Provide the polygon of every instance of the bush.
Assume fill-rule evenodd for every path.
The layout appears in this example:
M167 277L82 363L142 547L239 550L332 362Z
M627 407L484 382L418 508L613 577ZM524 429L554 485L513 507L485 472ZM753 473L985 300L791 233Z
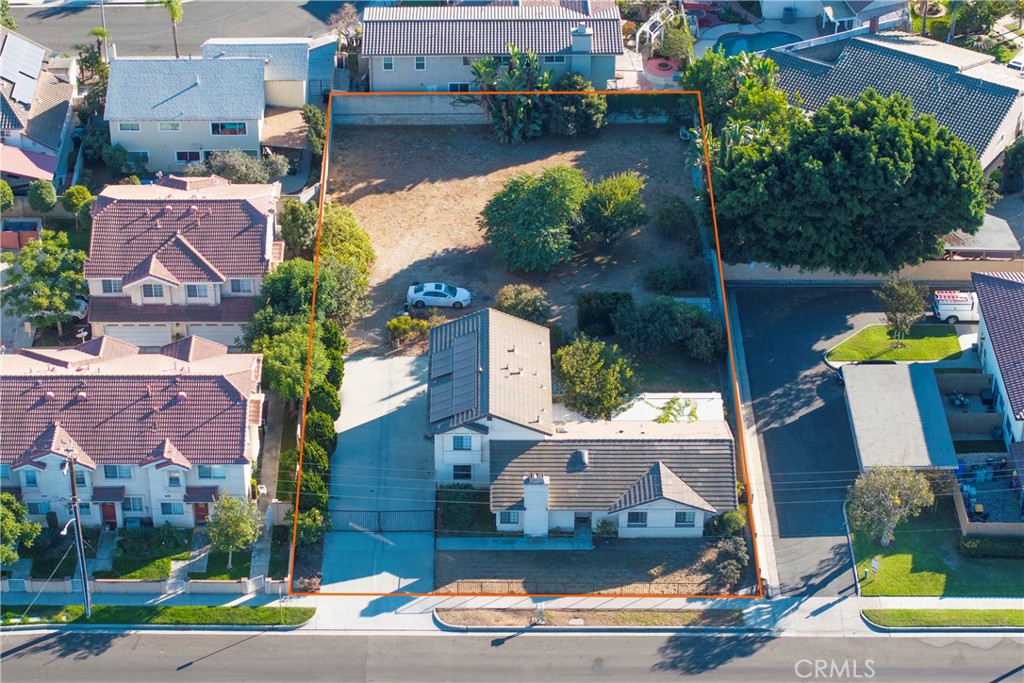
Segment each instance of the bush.
M555 91L581 93L577 95L555 95L547 98L547 131L549 135L573 138L580 136L594 135L604 126L607 107L607 101L605 96L593 92L593 84L585 77L577 73L569 72L556 80L551 89Z
M717 544L719 555L718 557L719 561L726 560L732 560L738 563L742 567L746 567L749 562L749 556L746 541L743 537L737 536L721 539Z
M727 348L725 333L720 323L705 310L696 306L685 304L677 304L675 308L684 352L691 358L700 362L710 363L725 355Z
M332 420L337 420L340 415L341 410L337 387L326 380L314 384L310 389L309 404L313 410L327 414Z
M337 349L341 350L343 346L346 348L343 351L347 350L347 344L344 339L341 329L338 324L333 321L327 320L321 324L321 339L324 345L328 349Z
M137 186L141 185L141 181L138 175L131 174L123 178L118 184L125 185L130 185Z
M471 485L464 482L438 486L437 493L438 528L446 530L467 530L473 527L475 516L473 506L476 501L475 488Z
M599 237L607 244L613 243L625 233L647 222L648 216L641 194L646 184L646 177L634 171L626 171L606 178L591 186L589 193L581 208L585 232L588 237Z
M932 37L936 40L944 42L947 38L950 27L950 20L944 17L940 18L936 18L928 20L928 30Z
M747 519L745 505L736 510L731 510L709 520L707 531L710 535L722 537L733 537L742 535L747 527Z
M636 23L632 21L625 21L622 26L622 32L624 37L629 37L636 33L638 27Z
M656 352L665 346L679 339L679 331L674 310L661 302L655 301L639 306L630 306L621 308L614 312L611 317L615 332L628 352L637 355L642 355Z
M989 557L994 558L1024 559L1024 545L1019 538L1008 537L964 535L959 539L958 550L964 557L979 558Z
M426 338L429 331L429 324L424 320L416 319L410 316L399 316L387 322L387 330L391 341L398 345Z
M326 478L329 474L330 466L329 453L319 444L308 440L303 446L302 460L303 466L303 472L312 472Z
M58 529L59 525L58 517L56 512L52 510L46 512L45 518L48 530L54 530Z
M494 304L496 309L522 319L541 325L545 324L551 316L551 306L547 299L544 290L524 284L516 284L503 286L497 293Z
M553 360L553 372L555 379L563 388L563 399L566 407L590 419L612 419L630 400L638 386L630 363L622 356L617 347L584 336L559 349Z
M701 274L695 266L678 263L670 263L648 268L643 275L643 283L646 288L661 294L671 294L696 288L700 281Z
M6 211L13 207L14 199L13 192L8 182L4 180L0 180L0 211Z
M618 528L616 523L610 519L603 519L596 524L595 535L602 537L616 537L618 534Z
M115 145L105 144L102 149L101 155L103 162L111 172L118 173L123 172L127 163L127 151L122 145L118 144Z
M340 389L344 375L344 361L342 353L337 350L328 348L326 354L329 365L328 370L325 376L325 381L333 387Z
M337 442L337 435L334 424L334 420L328 415L316 410L311 410L305 417L305 442L309 443L311 441L320 445L329 455L334 452Z
M331 530L331 521L329 516L324 514L319 508L312 508L303 512L299 512L296 525L296 545L309 545L321 542L327 531ZM291 514L289 514L289 522L295 521Z
M580 332L593 336L604 336L612 333L613 329L611 315L621 308L633 306L632 294L625 292L585 292L577 295L577 324Z
M52 210L56 204L57 200L56 191L51 181L43 179L39 179L30 183L28 190L28 201L31 208L35 211L45 214Z
M549 329L550 337L550 345L551 353L555 353L569 341L568 336L564 328L559 324L555 322L551 322L544 325Z
M742 569L739 563L735 560L728 560L718 565L718 578L721 583L726 586L731 586L737 584L741 580L742 574Z
M110 140L108 129L104 127L88 127L81 136L81 150L87 160L92 161L98 161L102 159L103 151L105 147L109 146Z
M694 254L699 254L702 248L699 228L696 216L691 206L681 196L673 195L662 200L655 213L655 227L659 234L665 238L683 242Z
M311 471L307 472L303 471L301 476L300 489L300 494L298 505L300 512L304 512L312 509L327 510L329 499L329 490L327 485L319 474Z
M74 185L67 190L61 198L61 203L64 209L70 213L76 214L81 206L90 199L92 199L92 196L88 189L82 185Z

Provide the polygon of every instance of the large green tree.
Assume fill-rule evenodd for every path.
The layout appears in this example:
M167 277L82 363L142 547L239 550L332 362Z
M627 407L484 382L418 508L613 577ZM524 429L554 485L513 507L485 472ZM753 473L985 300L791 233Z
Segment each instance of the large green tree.
M76 227L81 228L79 221L78 214L82 206L94 199L87 187L83 185L74 185L66 190L64 194L61 198L61 203L64 209L75 216L76 223Z
M880 299L884 307L884 313L890 333L894 340L897 347L904 346L903 341L916 320L922 316L926 308L927 289L906 278L890 277L879 290L875 290L874 294Z
M13 207L14 201L14 197L13 192L9 184L6 180L0 180L0 211L6 211Z
M308 321L295 325L279 334L263 336L255 340L251 347L253 352L263 353L263 380L266 386L275 392L285 401L296 402L303 398L305 392L307 363L310 358L310 385L324 381L329 367L327 353L318 334L314 334L311 357L308 352L309 346Z
M791 266L845 273L887 273L936 255L942 236L958 229L973 233L981 224L985 210L982 170L973 151L929 115L915 115L909 100L897 94L886 98L869 89L857 99L833 98L807 122L795 125L786 144L758 136L733 148L731 166L720 170L715 181L719 232L725 258L734 261L766 261L777 267Z
M859 475L849 492L847 504L848 518L853 529L878 536L881 545L886 548L892 544L896 527L905 520L917 516L923 508L934 503L934 495L928 480L922 473L903 467L874 467Z
M587 182L581 171L565 166L557 166L545 170L540 176L521 173L506 181L503 187L485 206L481 223L487 241L495 252L499 261L510 271L546 271L569 259L573 252L573 238L571 233L581 222L581 208L588 194Z
M28 199L30 207L35 211L46 214L53 209L57 201L56 191L52 182L45 179L39 179L31 182L28 189Z
M312 302L314 275L314 264L306 259L296 258L284 261L266 276L261 286L258 302L259 308L270 307L279 315L288 316L308 316ZM333 318L337 310L339 299L339 289L335 270L321 266L317 274L317 290L316 315L319 320Z
M9 0L0 0L0 25L10 30L17 30L18 26L10 14L10 4Z
M70 248L67 234L44 229L40 232L39 239L30 241L17 252L4 252L0 257L4 262L13 266L7 271L3 299L3 308L10 314L35 318L42 325L57 325L59 335L63 334L62 324L71 320L70 313L76 308L75 297L87 295L87 288L82 269L87 256L85 252Z
M501 59L486 57L471 64L474 89L485 94L462 97L462 101L479 103L492 120L493 130L501 143L520 143L542 135L544 130L545 108L542 96L538 94L515 94L549 90L552 80L552 72L543 70L536 54L529 51L522 51L510 44L507 64Z
M213 547L219 551L228 553L227 569L232 569L233 552L251 547L259 537L262 529L262 516L254 501L246 502L229 495L221 495L215 505L214 510L208 519L205 531Z
M16 563L19 559L18 549L21 543L27 548L32 546L33 542L41 531L41 526L28 519L26 507L20 503L11 493L4 492L0 494L0 564L9 565Z
M375 253L369 236L360 225L349 208L336 203L327 203L324 208L319 247L321 259L333 256L341 261L355 264L367 277L375 261Z
M594 135L605 125L605 117L607 109L607 100L605 96L595 93L593 85L586 77L574 72L568 72L558 79L552 87L552 91L565 92L579 92L579 95L552 95L548 98L547 131L549 135L571 138Z
M262 159L238 150L212 152L206 161L189 165L186 172L191 176L205 176L211 173L225 178L233 183L244 184L262 184L285 175L290 167L287 159L281 155L273 154Z
M615 345L608 345L601 341L582 336L555 352L553 360L554 379L563 386L563 400L567 407L590 419L609 419L622 410L636 391L637 384L632 367Z
M283 204L279 217L282 238L289 249L297 255L308 256L315 240L318 220L318 205L314 202L303 203L293 199L286 199Z

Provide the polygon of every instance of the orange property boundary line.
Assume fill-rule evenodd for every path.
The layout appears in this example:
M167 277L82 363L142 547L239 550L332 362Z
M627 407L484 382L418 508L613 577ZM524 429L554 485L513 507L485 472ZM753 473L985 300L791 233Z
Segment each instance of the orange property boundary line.
M293 529L290 553L288 584L288 596L442 597L595 597L606 598L615 597L630 598L759 599L764 597L764 588L758 558L757 532L751 502L751 491L743 436L745 431L743 421L736 363L722 268L722 261L702 95L698 90L647 90L643 91L527 91L475 92L474 95L573 95L596 94L608 96L625 95L697 95L699 113L718 269L717 285L723 309L734 400L734 408L739 434L734 436L738 444L745 488L748 522L751 533L757 593L749 595L661 594L563 594L429 593L396 592L382 593L344 592L302 592L294 590L292 577L296 547L297 515L293 515ZM330 153L332 122L331 107L335 97L380 97L399 96L452 97L453 93L435 92L399 92L359 93L331 91L327 105L324 150L321 167L321 184L318 208L318 224L314 257L314 270L305 380L305 389L303 398L294 509L297 511L300 493L305 434L306 409L308 404L311 367L310 363L315 329L315 311L320 260L320 241L326 193L328 160Z

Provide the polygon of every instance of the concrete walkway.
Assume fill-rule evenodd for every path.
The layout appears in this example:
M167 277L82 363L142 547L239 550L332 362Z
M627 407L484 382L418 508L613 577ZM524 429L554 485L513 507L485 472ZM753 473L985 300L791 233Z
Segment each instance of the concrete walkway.
M259 484L265 488L267 493L258 502L261 512L265 512L269 502L275 499L278 478L281 446L283 430L284 402L273 391L266 390L267 412L260 466L260 479Z
M267 512L265 512L265 524L260 536L254 546L252 553L250 569L250 579L261 576L266 577L269 572L269 567L271 551L272 535L272 516Z
M196 529L193 534L191 551L189 559L184 561L172 560L169 581L187 581L189 572L202 572L206 571L210 546L206 535L201 529Z
M118 533L116 530L104 530L101 531L95 559L87 560L87 572L91 577L93 571L112 571L113 554L117 545Z

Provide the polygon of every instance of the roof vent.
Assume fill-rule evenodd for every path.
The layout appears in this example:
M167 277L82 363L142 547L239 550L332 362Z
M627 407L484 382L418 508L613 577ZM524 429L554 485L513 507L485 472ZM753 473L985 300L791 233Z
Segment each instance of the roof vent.
M53 391L46 391L43 398L47 401L55 399L55 395Z
M168 204L164 206L163 210L163 214L170 214L173 210L172 206Z
M516 351L516 346L513 344L508 350L509 353L515 353Z
M580 459L579 460L585 469L590 463L589 452L587 449L579 449L573 454Z
M77 395L77 400L79 401L83 401L83 402L87 400L87 395L85 391L79 391Z
M177 394L177 399L179 402L183 402L187 399L187 395L185 391L179 391Z

